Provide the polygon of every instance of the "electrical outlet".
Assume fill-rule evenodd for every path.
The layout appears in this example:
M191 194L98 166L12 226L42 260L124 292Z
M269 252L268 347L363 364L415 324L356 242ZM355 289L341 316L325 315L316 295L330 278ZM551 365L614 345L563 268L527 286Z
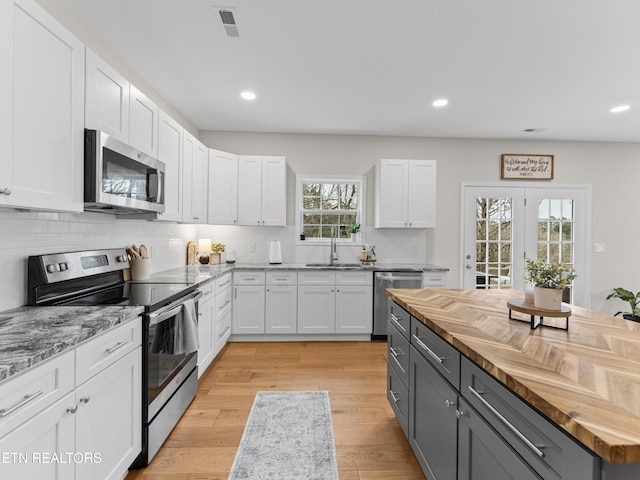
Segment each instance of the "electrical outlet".
M602 253L606 252L606 244L604 243L594 243L594 252L597 253Z
M251 243L249 247L249 253L256 253L256 245L255 243Z

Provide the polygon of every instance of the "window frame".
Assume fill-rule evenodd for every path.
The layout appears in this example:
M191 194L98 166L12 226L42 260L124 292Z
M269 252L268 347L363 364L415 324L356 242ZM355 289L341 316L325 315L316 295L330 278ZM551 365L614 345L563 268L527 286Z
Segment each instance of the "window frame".
M308 238L304 240L300 240L300 234L302 233L303 199L303 183L351 183L358 184L358 208L356 214L359 220L361 226L360 231L362 232L366 225L366 176L340 175L328 175L296 174L295 202L295 215L296 243L300 245L326 245L330 244L330 238ZM351 238L337 238L338 243L352 243Z

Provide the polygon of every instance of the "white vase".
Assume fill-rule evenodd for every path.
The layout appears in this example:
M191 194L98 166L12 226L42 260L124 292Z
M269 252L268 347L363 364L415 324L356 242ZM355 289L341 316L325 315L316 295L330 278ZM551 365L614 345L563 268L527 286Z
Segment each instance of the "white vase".
M534 296L534 303L535 307L548 310L553 310L557 311L561 310L562 300L562 289L555 289L535 287Z
M356 242L358 237L358 233L351 233L351 240L355 242Z

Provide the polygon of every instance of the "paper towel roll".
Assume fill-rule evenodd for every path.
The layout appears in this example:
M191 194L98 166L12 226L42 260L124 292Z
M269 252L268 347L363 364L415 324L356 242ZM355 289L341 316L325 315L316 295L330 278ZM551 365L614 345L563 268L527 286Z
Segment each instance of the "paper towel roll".
M269 264L281 264L282 262L281 246L280 241L271 241L269 251Z

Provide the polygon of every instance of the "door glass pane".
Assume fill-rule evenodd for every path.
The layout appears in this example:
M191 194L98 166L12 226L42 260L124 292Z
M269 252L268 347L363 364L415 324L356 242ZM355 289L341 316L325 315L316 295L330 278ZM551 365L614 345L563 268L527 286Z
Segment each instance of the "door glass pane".
M574 203L573 199L547 199L539 199L538 212L538 259L548 262L561 262L574 266L574 260ZM572 299L572 285L569 285L563 293L563 301L570 303Z
M512 198L500 198L484 197L476 199L476 277L475 286L480 289L495 288L510 288L513 284L511 274L512 267L511 242L513 237L512 226Z

